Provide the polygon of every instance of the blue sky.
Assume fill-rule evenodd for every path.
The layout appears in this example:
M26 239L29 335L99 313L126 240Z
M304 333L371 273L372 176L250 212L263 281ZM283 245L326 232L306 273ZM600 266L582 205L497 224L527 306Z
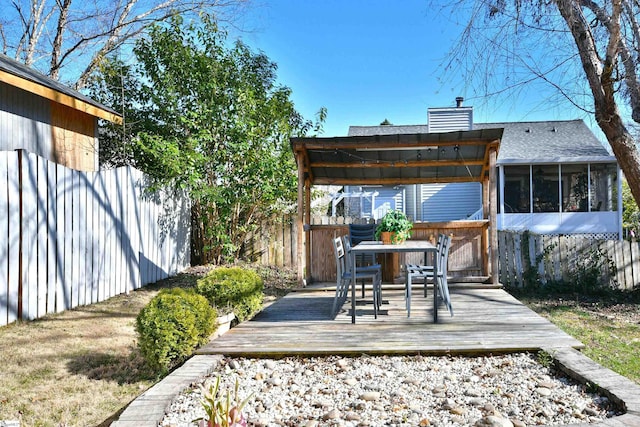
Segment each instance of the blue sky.
M441 71L448 52L459 36L463 26L454 22L450 16L430 9L428 0L334 0L318 1L296 0L256 0L238 24L244 29L240 37L254 49L262 51L277 64L279 81L293 90L292 97L298 110L307 118L312 118L323 105L328 111L323 136L346 135L349 125L377 125L386 118L394 124L425 124L427 107L454 106L456 96L465 96L465 105L473 105L475 122L489 122L534 120L552 120L584 118L584 114L562 105L550 105L539 88L525 92L519 98L505 97L487 100L476 96L466 88L463 76L445 76Z

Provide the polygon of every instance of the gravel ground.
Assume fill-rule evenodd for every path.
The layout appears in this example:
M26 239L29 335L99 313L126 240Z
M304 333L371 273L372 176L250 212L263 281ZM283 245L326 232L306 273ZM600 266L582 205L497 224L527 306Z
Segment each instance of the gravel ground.
M249 425L261 426L494 426L559 425L578 423L593 423L618 414L607 398L589 393L587 389L538 362L535 355L519 353L499 356L479 357L437 357L415 356L381 357L363 356L355 358L336 357L265 359L223 359L217 370L221 379L221 389L232 393L237 379L239 400L249 399L243 410ZM207 387L216 380L217 374L197 383L175 398L160 426L167 427L194 426L193 420L205 416L201 403L203 382Z

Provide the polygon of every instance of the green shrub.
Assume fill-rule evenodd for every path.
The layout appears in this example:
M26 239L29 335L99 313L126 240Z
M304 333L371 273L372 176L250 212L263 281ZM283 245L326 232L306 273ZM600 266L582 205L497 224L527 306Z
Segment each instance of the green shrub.
M142 354L151 367L161 373L165 373L171 368L188 358L198 346L207 343L210 336L216 329L216 312L209 304L207 299L191 290L186 290L179 288L175 288L162 291L150 301L148 305L143 308L136 319L136 330L138 334L138 344Z
M244 269L237 267L219 267L214 270L197 282L196 289L198 293L206 297L213 306L217 308L219 312L227 312L232 311L240 322L249 318L259 311L262 307L263 297L263 282L259 275L253 271Z

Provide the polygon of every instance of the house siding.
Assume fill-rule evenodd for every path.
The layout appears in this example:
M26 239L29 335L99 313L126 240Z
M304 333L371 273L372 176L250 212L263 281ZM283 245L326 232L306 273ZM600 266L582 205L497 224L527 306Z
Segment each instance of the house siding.
M34 153L46 159L77 170L94 171L98 169L98 158L97 119L88 114L49 100L0 81L0 151L10 151L21 149Z
M482 186L478 183L455 183L451 184L432 184L420 186L420 195L422 215L421 217L422 221L432 222L447 221L466 219L477 211L482 205Z
M477 211L482 206L482 196L480 183L459 183L457 184L424 184L418 186L418 195L419 199L416 204L416 217L423 221L435 222L465 219ZM455 108L428 108L428 127L430 133L462 131L473 129L473 107L457 107Z
M18 149L24 149L39 155L49 160L53 160L53 139L52 128L50 124L51 118L50 103L37 96L2 82L0 82L0 151L12 151Z

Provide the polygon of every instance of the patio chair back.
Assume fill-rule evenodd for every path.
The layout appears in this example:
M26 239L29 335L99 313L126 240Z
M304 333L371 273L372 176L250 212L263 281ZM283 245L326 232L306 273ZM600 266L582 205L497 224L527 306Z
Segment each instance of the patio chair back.
M451 243L451 236L443 235L442 246L438 253L438 275L437 280L439 294L450 313L453 317L453 310L450 297L447 280L448 256Z
M333 246L336 263L336 276L337 280L341 280L347 270L346 262L345 251L343 244L343 241L341 237L337 237L333 239Z
M339 306L341 306L347 298L349 286L352 279L352 272L355 272L355 281L361 280L363 284L363 290L365 281L371 281L373 286L374 317L377 318L379 308L381 304L381 271L379 265L363 267L362 268L352 269L351 252L351 246L349 240L349 235L342 238L338 237L333 239L334 252L336 259L337 272L336 285L336 292L334 300L333 312L336 313Z
M341 237L333 238L333 246L336 263L336 289L332 312L334 315L337 313L338 307L342 306L347 297L349 280L345 280L347 270L346 267L346 255Z
M427 284L429 279L433 279L438 290L439 296L444 302L453 317L453 310L448 289L447 276L448 256L451 243L451 237L443 234L439 234L436 246L437 252L434 260L437 266L437 277L434 277L434 270L433 266L427 265L406 265L406 282L405 293L407 313L410 317L411 303L411 291L413 279L418 278L424 279L423 286L425 298L427 295Z
M348 237L351 245L354 246L364 241L371 241L375 240L375 231L377 226L374 222L370 224L349 224L349 235ZM360 254L356 260L358 266L375 264L375 254Z

